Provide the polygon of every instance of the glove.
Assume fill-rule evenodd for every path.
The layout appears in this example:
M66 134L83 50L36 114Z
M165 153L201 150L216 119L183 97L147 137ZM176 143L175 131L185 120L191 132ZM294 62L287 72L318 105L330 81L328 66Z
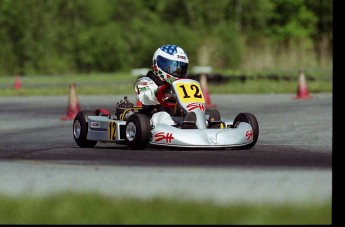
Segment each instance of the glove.
M172 76L168 78L167 77L166 82L168 82L170 84L172 84L176 79L176 78Z

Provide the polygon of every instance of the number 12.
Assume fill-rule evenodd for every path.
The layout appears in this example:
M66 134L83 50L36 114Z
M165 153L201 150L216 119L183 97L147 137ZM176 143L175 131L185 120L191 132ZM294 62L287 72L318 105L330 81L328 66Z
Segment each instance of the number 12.
M198 86L194 84L193 83L190 87L191 90L195 90L193 97L198 98L202 98L202 93L201 95L200 90ZM182 88L184 95L183 99L184 98L189 98L192 97L187 94L187 89L186 91L185 85L181 85L178 87Z

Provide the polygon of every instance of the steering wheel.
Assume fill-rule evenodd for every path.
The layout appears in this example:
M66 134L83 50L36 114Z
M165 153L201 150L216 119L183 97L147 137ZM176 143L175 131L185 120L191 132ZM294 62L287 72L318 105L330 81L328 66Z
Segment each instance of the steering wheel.
M165 83L161 86L160 86L157 92L156 96L158 101L162 106L170 108L174 108L177 104L176 102L167 102L163 99L165 99L165 92L171 85L167 83Z

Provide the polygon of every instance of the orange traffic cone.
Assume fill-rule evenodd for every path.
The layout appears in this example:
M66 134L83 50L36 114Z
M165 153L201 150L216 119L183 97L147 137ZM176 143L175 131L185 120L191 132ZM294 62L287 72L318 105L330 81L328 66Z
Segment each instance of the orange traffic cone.
M14 89L19 90L20 90L22 86L21 79L21 78L18 74L15 78L14 85L13 84L14 88Z
M299 72L299 76L297 92L297 97L296 95L295 99L310 99L313 97L309 95L308 89L303 69L300 69Z
M76 84L74 83L72 83L69 85L70 89L70 94L68 99L68 103L66 116L61 117L61 120L73 120L77 114L80 110L80 108L78 98L76 92Z
M207 85L207 78L206 74L201 74L200 76L200 80L201 88L203 92L207 108L212 108L216 106L213 104L211 104L210 96L209 95Z

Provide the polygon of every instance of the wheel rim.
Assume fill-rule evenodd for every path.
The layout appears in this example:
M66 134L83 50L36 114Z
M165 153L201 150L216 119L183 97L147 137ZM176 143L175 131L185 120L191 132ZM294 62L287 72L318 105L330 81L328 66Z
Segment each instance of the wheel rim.
M75 138L79 138L81 133L81 126L79 121L77 119L74 123L73 128L73 134Z
M126 137L128 140L129 141L133 141L135 137L136 133L136 127L134 123L133 122L129 122L127 125L126 130Z

